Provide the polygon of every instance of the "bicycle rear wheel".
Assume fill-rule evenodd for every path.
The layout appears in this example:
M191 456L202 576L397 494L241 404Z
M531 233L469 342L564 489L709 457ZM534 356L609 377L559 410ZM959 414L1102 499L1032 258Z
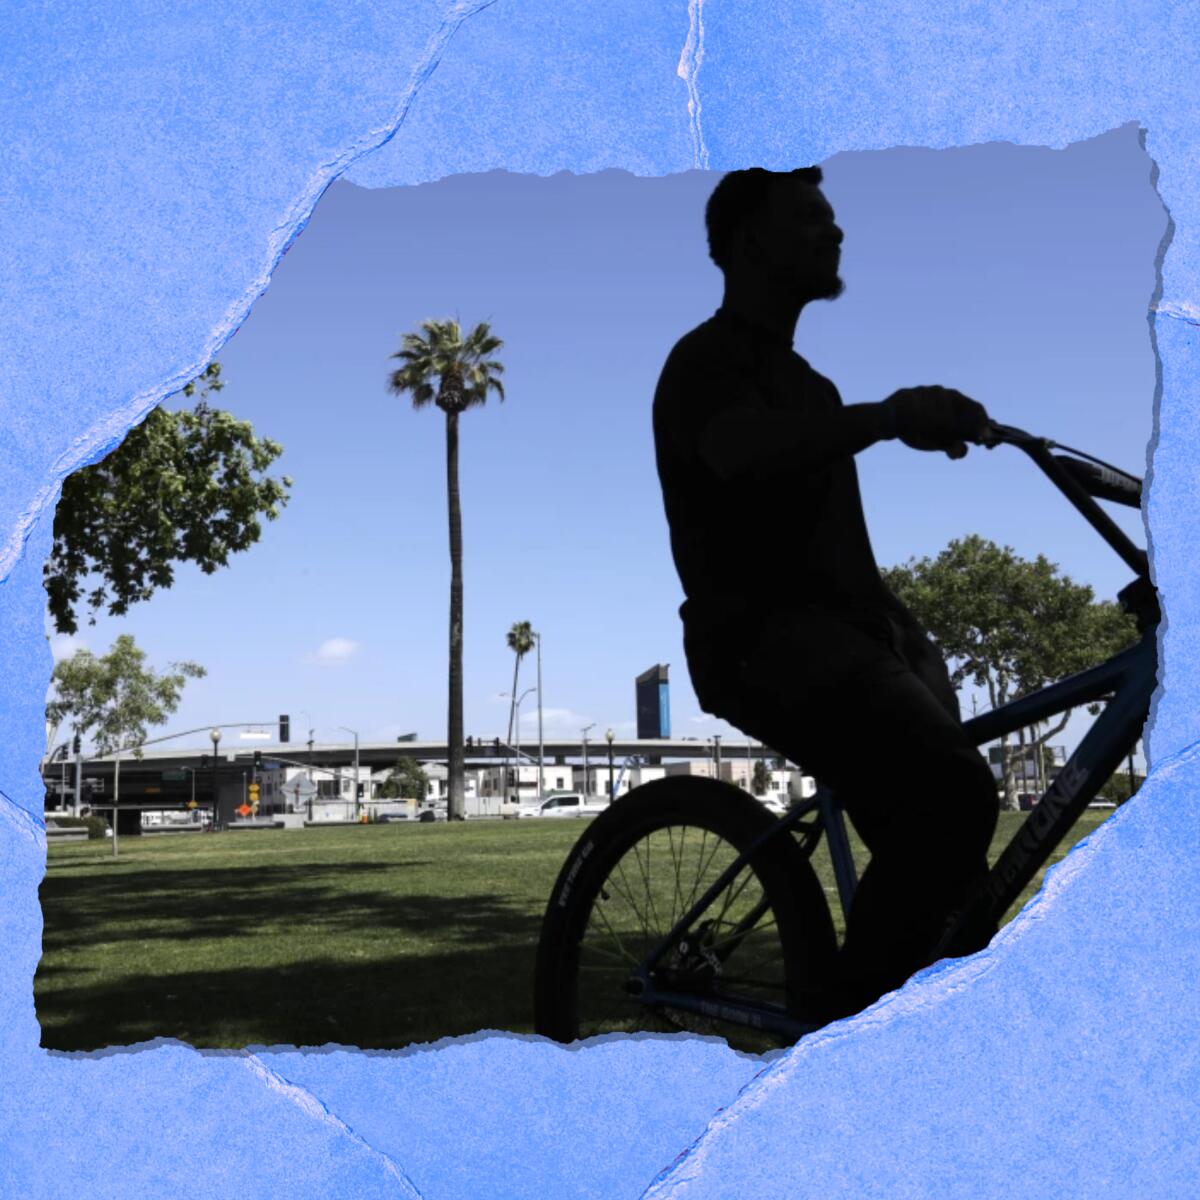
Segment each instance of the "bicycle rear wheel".
M686 1031L724 1036L735 1047L761 1052L781 1043L772 1035L677 1008L651 1007L629 989L633 972L742 851L776 823L763 806L736 787L701 778L662 779L638 788L595 819L574 847L551 893L539 943L535 987L535 1029L563 1043L609 1032ZM705 1000L749 1003L795 1014L798 997L821 982L837 949L834 927L822 889L807 858L789 832L768 841L710 902L656 965L654 979L670 990Z

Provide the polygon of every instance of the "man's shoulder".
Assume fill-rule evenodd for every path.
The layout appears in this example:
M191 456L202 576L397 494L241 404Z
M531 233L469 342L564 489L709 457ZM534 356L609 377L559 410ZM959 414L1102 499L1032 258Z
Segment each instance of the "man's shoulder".
M669 352L664 369L664 375L680 372L699 372L708 373L743 369L753 363L753 346L751 341L739 328L710 317L680 337Z

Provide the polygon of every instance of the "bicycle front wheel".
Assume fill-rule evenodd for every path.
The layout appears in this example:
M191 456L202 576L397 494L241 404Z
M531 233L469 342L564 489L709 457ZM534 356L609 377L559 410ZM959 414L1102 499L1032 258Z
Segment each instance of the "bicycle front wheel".
M666 778L638 788L597 818L575 845L556 882L543 924L535 984L535 1029L563 1043L609 1032L680 1031L721 1035L735 1047L760 1052L781 1043L760 1031L705 1016L696 1010L729 1002L793 1014L798 998L825 977L837 946L825 895L809 862L789 832L773 837L725 884L658 961L651 974L661 989L696 1000L685 1009L647 1003L637 992L633 974L733 861L776 822L761 804L736 787L699 777Z

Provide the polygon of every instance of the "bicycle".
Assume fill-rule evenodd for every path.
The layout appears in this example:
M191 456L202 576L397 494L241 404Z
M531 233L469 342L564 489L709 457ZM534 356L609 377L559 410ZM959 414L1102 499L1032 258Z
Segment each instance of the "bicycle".
M826 787L776 819L748 794L731 784L699 777L668 777L637 787L596 818L578 840L558 875L543 920L535 973L535 1031L563 1043L605 1032L666 1028L721 1033L755 1050L793 1042L818 1026L803 1019L801 999L823 981L838 950L833 920L811 859L823 835L827 840L842 914L850 909L857 878L842 809ZM1117 599L1136 619L1140 640L1104 662L963 723L979 746L1085 703L1108 703L1031 811L969 902L952 918L930 962L964 953L972 932L999 921L1140 738L1156 682L1156 630L1160 617L1145 552L1128 538L1096 500L1140 507L1142 480L1092 456L1009 426L992 424L981 445L1014 445L1025 452L1136 574Z

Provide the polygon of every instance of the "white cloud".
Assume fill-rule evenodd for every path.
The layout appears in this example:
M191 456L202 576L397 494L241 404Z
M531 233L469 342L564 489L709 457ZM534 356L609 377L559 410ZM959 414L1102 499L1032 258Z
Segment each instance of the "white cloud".
M589 734L589 742L603 741L605 729L611 728L617 735L632 735L636 730L636 721L630 720L605 723L567 708L547 708L543 710L543 731L546 736L578 738L584 727L594 725ZM535 701L528 701L521 707L520 722L523 739L530 731L536 734L538 715Z
M556 707L545 707L542 712L544 731L554 731L556 735L568 734L576 736L583 727L592 723L592 719L568 708ZM536 729L538 716L536 701L536 697L530 697L522 706L520 718L522 729Z
M347 638L335 637L326 640L318 648L315 655L310 656L309 661L324 665L338 666L344 664L356 655L360 647L360 643Z
M731 736L735 738L744 739L746 735L722 719L706 714L700 714L686 718L689 725L701 727L699 732L710 734L719 734L724 737Z
M70 657L79 650L87 648L86 642L81 638L75 635L63 634L56 634L49 639L52 656L55 664Z

